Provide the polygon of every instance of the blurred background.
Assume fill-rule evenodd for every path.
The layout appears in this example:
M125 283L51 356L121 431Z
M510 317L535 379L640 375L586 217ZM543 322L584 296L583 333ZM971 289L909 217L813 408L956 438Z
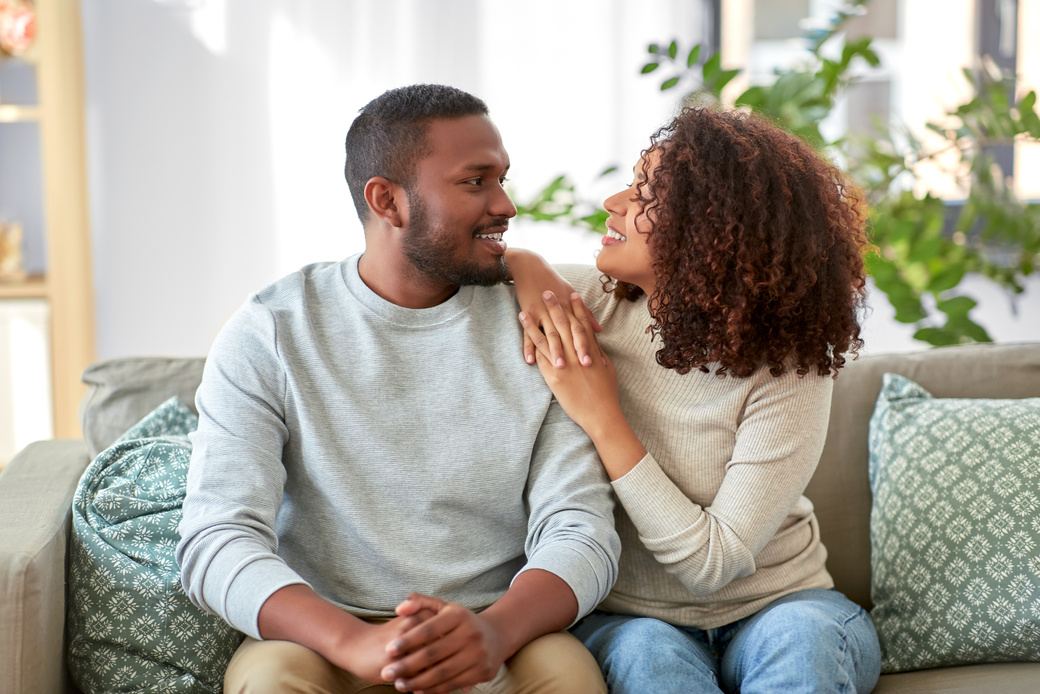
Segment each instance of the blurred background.
M995 186L1022 203L1027 227L1040 192L1040 148L1019 103L1040 80L1040 0L878 0L850 3L827 0L93 0L79 0L87 234L84 268L89 277L93 360L139 355L203 355L221 326L250 293L306 263L344 258L363 249L363 237L342 175L344 134L359 108L386 89L417 82L449 83L484 98L511 154L511 192L527 213L506 234L510 245L532 248L554 262L592 262L601 237L581 221L599 201L628 182L629 171L654 130L668 120L684 98L699 91L731 103L756 85L772 85L784 71L819 71L825 61L841 62L844 47L866 36L870 46L847 62L840 89L824 105L801 103L802 110L817 108L819 144L841 161L848 150L831 145L859 133L900 146L944 147L938 131L925 126L972 99L977 88L961 70L987 75L1007 95L1006 116L1021 128L987 150L999 168ZM1004 265L1016 288L988 276L997 273L965 260L954 281L909 282L920 316L873 288L866 322L866 353L926 349L922 327L939 331L952 313L939 311L950 298L971 297L970 321L994 341L1040 340L1040 282L1013 247ZM51 325L49 297L11 289L0 299L0 464L31 440L71 434L65 424L55 424L51 359L64 348ZM0 58L0 220L17 220L22 230L22 266L28 278L55 273L44 184L63 160L41 156L41 125L32 118L3 118L3 103L33 106L43 62L32 55ZM955 220L969 193L957 160L920 156L884 186L937 200L950 222L934 232L965 249L980 227ZM37 31L42 42L46 1L22 2L39 11ZM897 239L883 257L893 259L904 246ZM1016 242L1035 260L1032 241ZM889 150L873 147L870 163Z

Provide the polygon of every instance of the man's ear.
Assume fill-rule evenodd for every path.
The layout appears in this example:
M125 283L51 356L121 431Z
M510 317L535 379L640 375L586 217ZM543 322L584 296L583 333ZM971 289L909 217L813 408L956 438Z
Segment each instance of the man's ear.
M383 177L377 177L370 178L365 186L364 196L372 214L386 223L396 228L402 228L406 222L407 196L403 187Z

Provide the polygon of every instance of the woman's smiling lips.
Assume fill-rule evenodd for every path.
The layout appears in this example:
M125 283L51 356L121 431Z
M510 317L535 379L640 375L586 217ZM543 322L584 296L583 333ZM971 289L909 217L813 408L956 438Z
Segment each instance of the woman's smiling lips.
M602 240L602 245L606 246L619 244L627 241L627 237L616 230L608 221L606 225L607 227L607 231Z

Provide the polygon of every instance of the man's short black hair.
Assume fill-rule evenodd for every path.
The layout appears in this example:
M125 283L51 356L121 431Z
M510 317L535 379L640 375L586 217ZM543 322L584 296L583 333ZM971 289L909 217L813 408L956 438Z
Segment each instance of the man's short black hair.
M454 119L473 115L488 116L488 108L482 100L454 87L431 84L419 84L389 90L364 106L350 127L345 141L346 159L344 172L360 221L364 224L370 213L364 195L365 184L374 176L384 177L407 188L413 183L417 162L430 153L427 133L429 122L436 119Z

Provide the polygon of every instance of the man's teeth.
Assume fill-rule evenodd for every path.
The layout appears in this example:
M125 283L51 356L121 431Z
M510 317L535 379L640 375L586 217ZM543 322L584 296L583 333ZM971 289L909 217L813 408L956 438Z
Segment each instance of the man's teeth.
M501 241L503 236L503 232L497 232L499 233L485 234L481 235L477 235L476 238L481 239L485 239L497 241Z
M608 229L605 235L611 238L616 239L623 242L627 241L627 237L612 229Z

